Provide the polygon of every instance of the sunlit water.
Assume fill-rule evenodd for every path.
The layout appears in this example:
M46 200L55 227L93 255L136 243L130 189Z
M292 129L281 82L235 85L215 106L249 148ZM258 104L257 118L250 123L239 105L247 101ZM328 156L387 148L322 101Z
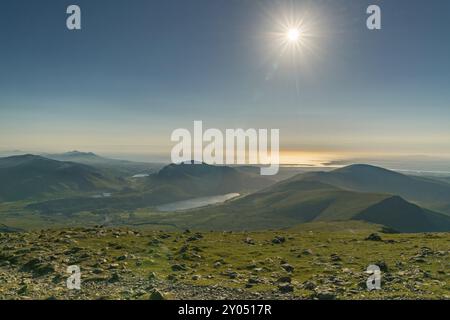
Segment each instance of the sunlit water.
M231 193L227 194L214 196L204 197L195 198L187 200L174 202L158 206L157 209L164 212L179 211L185 210L202 207L214 204L218 204L234 198L239 196L239 193Z
M132 178L142 178L149 177L149 174L144 173L142 174L137 174L132 176Z

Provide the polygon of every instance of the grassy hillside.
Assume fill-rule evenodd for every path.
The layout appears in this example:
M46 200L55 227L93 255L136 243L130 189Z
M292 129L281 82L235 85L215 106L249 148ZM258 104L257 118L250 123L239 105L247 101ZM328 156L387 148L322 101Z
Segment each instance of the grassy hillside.
M450 299L450 291L447 267L449 234L383 234L381 227L360 222L328 222L299 225L289 229L274 231L242 232L179 232L131 230L122 228L83 228L50 230L22 233L0 234L0 299L190 299ZM381 290L368 291L366 285L368 275L364 272L371 263L381 267ZM81 270L81 290L66 290L67 266L77 264ZM377 231L380 238L368 236Z
M394 195L398 195L409 201L434 209L439 209L446 208L450 203L450 184L443 181L438 181L431 178L410 176L378 167L367 165L353 165L328 172L316 172L301 174L294 177L293 180L300 180L317 181L332 185L343 189L361 192L386 193Z
M320 182L294 179L282 182L255 193L228 202L224 204L199 210L193 210L182 213L160 215L140 216L143 224L159 223L177 226L181 228L187 227L217 230L258 230L291 226L296 224L317 221L363 220L384 225L402 232L450 231L450 217L432 212L410 203L399 197L386 194L363 193L344 190Z
M31 225L38 226L88 225L107 222L116 225L147 226L165 226L169 228L194 228L218 230L259 230L284 227L315 221L337 221L360 220L381 224L402 232L450 231L450 217L422 208L388 192L367 192L367 188L380 188L388 182L394 183L408 179L416 179L375 167L358 165L327 172L301 174L287 180L274 184L272 180L234 168L201 164L172 164L147 177L136 179L120 179L86 165L52 160L37 156L19 156L0 159L0 174L14 183L4 183L0 193L4 200L24 200L0 205L0 222L12 227L27 228ZM176 201L231 192L244 193L240 197L222 204L180 213L156 213L156 206ZM111 196L99 197L92 194L101 190L115 190ZM366 192L356 192L349 189L362 189ZM445 185L445 182L433 182L439 186ZM250 193L258 188L262 190Z
M392 196L376 204L369 207L353 217L355 219L379 223L399 231L406 232L424 232L428 231L441 232L446 232L450 231L450 217L424 209L416 205L410 203L397 196Z
M112 176L109 176L89 166L70 162L65 162L48 159L40 156L30 155L23 155L4 158L0 158L0 201L14 201L31 198L58 196L70 194L98 191L117 191L121 186L122 181Z
M273 181L261 177L257 177L241 172L229 167L222 167L199 164L192 165L186 164L177 165L172 164L163 168L157 173L145 178L124 181L123 186L124 190L107 198L94 198L87 196L68 197L43 201L27 205L28 209L46 214L57 214L72 215L83 211L98 212L104 211L113 212L118 212L126 210L136 210L142 208L148 208L167 203L199 197L224 194L233 192L244 193L269 185Z
M179 189L181 191L188 192L200 196L224 194L234 192L246 192L261 189L273 183L273 181L265 177L248 173L226 166L214 166L203 163L201 164L183 164L171 164L165 167L156 174L150 176L147 180L147 186L151 188L156 187L168 186Z

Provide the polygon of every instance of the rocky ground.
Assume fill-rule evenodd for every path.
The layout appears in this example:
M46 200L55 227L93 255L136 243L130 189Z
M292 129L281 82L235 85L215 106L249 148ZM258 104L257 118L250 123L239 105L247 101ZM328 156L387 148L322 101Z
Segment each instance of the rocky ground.
M7 299L450 299L449 252L450 234L385 234L369 228L326 230L306 227L280 231L248 232L181 232L147 231L94 227L82 229L47 230L23 233L0 233L0 299ZM380 290L368 291L366 284L368 276L365 271L370 263L380 266L382 279ZM81 290L68 290L66 283L68 276L67 267L71 265L77 265L81 270Z

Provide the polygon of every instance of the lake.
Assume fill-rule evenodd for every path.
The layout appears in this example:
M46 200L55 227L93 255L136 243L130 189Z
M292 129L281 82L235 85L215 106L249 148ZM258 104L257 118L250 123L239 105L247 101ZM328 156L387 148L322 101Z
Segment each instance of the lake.
M228 194L195 198L187 200L174 202L161 205L157 207L158 210L164 212L169 212L186 210L196 208L202 207L214 204L218 204L234 198L241 195L238 193L230 193Z
M133 178L142 178L149 177L149 174L144 173L142 174L136 174L131 177Z

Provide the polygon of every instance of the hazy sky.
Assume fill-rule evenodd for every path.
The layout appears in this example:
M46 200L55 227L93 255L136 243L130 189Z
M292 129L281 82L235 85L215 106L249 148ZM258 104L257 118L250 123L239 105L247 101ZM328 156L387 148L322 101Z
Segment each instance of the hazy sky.
M27 0L2 0L0 11L0 150L64 151L75 149L111 154L148 154L155 158L169 158L171 132L178 127L192 128L194 120L203 120L206 127L229 128L279 128L285 162L303 162L312 159L332 160L344 157L413 154L448 156L450 151L450 1L372 0L259 1L255 0L87 0ZM281 52L273 33L278 32L285 16L303 20L309 34L302 52ZM66 30L66 6L77 3L82 8L82 31ZM369 31L366 27L366 9L369 4L379 4L382 9L382 31Z

